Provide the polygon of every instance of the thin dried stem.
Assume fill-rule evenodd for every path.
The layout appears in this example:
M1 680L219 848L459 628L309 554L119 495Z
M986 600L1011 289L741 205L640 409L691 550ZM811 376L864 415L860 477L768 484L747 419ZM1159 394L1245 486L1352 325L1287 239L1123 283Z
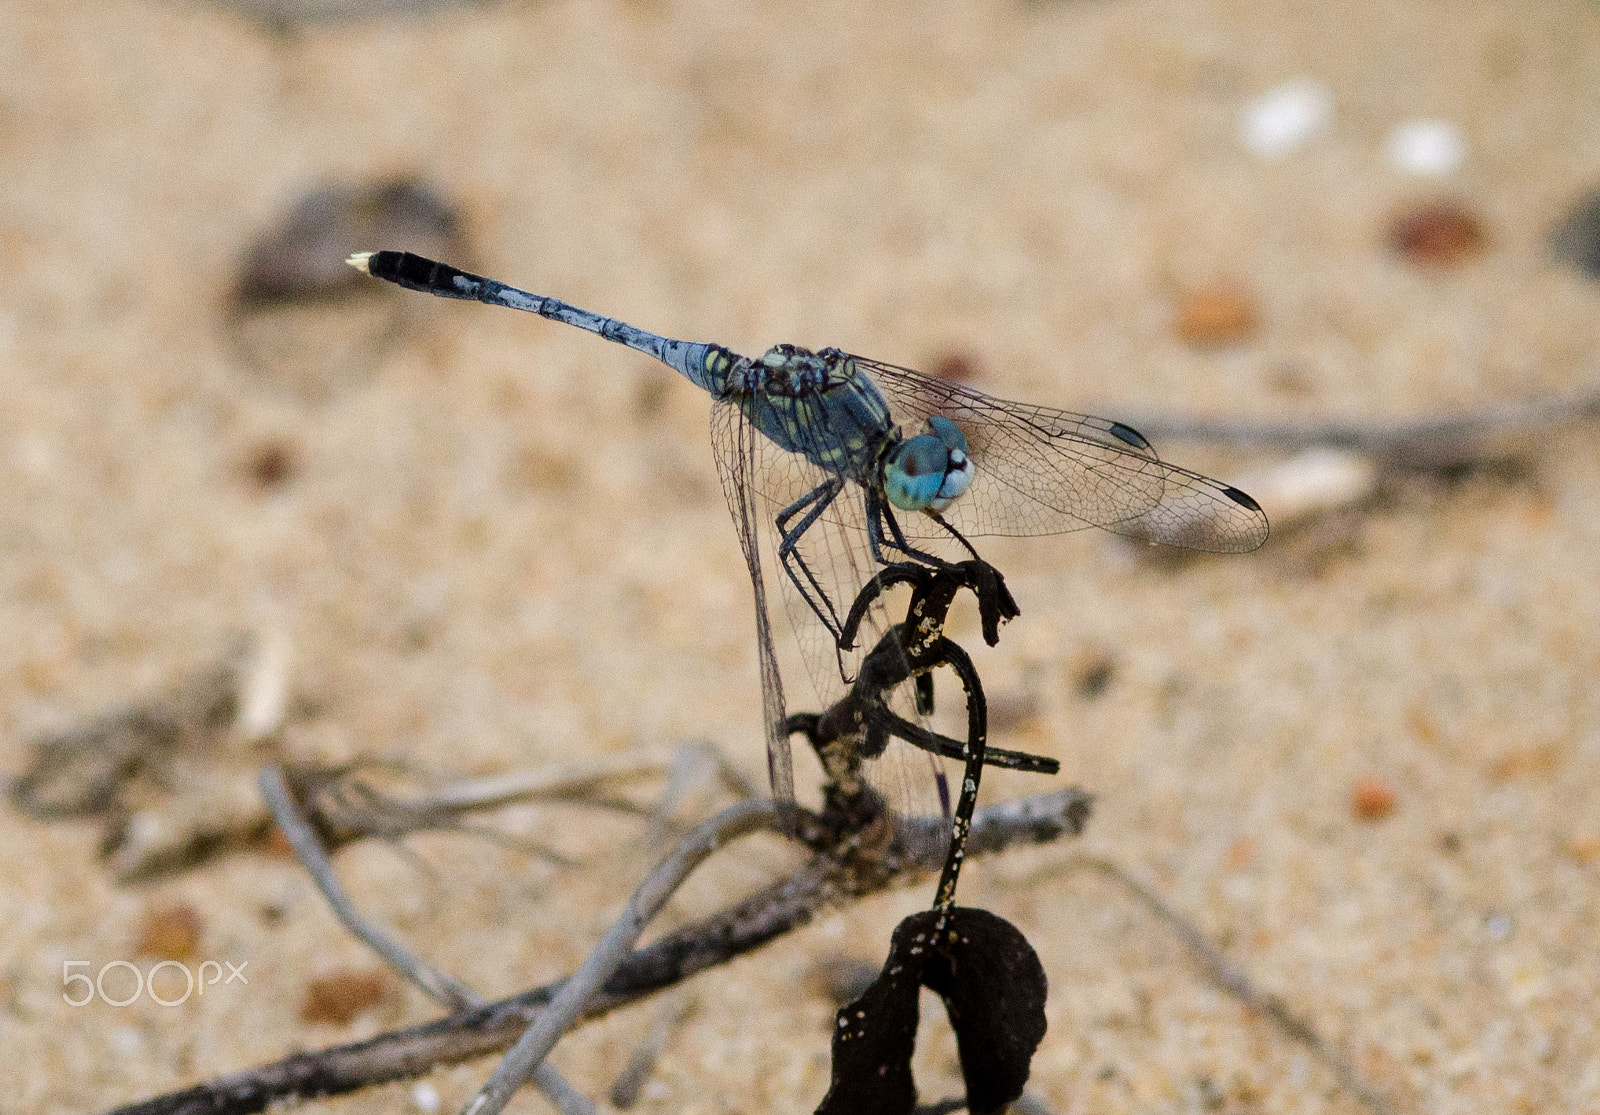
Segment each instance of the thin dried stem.
M852 901L938 869L944 861L949 832L942 818L901 819L889 846L863 847L860 842L815 855L788 876L713 915L672 932L630 953L581 1010L583 1020L598 1017L749 951L815 919L820 910ZM352 1044L311 1052L117 1109L112 1115L252 1115L274 1105L348 1093L383 1083L423 1076L435 1069L508 1049L561 989L564 979L473 1010ZM992 854L1016 845L1043 844L1081 833L1090 813L1091 797L1079 790L1067 789L980 809L974 818L967 854ZM822 845L822 834L805 821L798 836Z
M1394 421L1337 421L1266 422L1211 420L1155 414L1129 416L1128 420L1148 437L1198 442L1215 442L1240 448L1294 451L1315 447L1339 448L1371 457L1384 467L1410 471L1433 471L1459 469L1536 451L1556 426L1600 418L1600 385L1589 385L1576 391L1490 405L1474 411Z
M498 1115L596 993L619 968L653 918L692 871L726 843L755 831L781 831L790 820L792 810L767 799L738 803L695 827L641 884L623 914L609 928L574 975L568 979L465 1108L464 1115Z
M343 925L400 974L446 1008L457 1011L481 1007L485 1001L465 985L413 955L357 911L340 884L321 845L295 801L279 768L269 767L262 770L257 782L277 825L284 834L301 865L305 868ZM596 1107L574 1090L552 1066L541 1064L533 1075L535 1083L565 1115L593 1115Z
M482 1001L470 988L411 954L387 934L359 914L338 880L317 838L296 804L281 771L270 765L260 772L258 784L277 824L287 839L298 861L311 877L342 924L388 964L442 1005L452 1010L469 1009L481 1005Z

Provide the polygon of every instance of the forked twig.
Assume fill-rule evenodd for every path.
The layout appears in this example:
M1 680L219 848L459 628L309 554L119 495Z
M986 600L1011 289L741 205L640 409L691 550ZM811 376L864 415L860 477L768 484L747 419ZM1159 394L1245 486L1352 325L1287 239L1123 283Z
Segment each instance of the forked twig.
M792 809L766 799L738 803L695 827L639 886L623 914L609 928L574 975L568 978L464 1109L464 1115L498 1115L584 1009L586 1004L621 966L647 926L691 872L704 860L732 839L760 830L781 831L792 824Z
M298 807L280 769L269 766L261 771L257 783L274 819L299 860L343 925L355 936L380 956L385 962L443 1006L456 1011L482 1007L483 1000L463 984L415 956L358 913L339 882L314 831ZM593 1115L596 1107L572 1088L552 1065L539 1064L532 1075L536 1084L565 1115Z
M670 762L663 757L631 755L608 761L593 762L549 771L520 771L454 782L438 787L405 794L384 790L365 780L354 779L358 766L332 768L292 767L288 773L312 827L326 846L335 849L365 838L395 839L424 831L467 831L466 817L516 804L559 802L643 814L649 810L605 791L611 786L670 771Z
M791 874L727 908L631 952L581 1009L579 1019L592 1019L750 951L814 919L823 909L858 899L942 866L947 849L948 829L942 818L900 819L887 846L868 846L859 839L829 854L816 853ZM379 1084L420 1076L440 1067L503 1051L512 1045L562 988L563 979L500 1001L353 1044L293 1055L283 1060L117 1109L113 1115L250 1115L275 1105L352 1092ZM1089 795L1070 788L981 809L975 814L967 854L991 854L1016 845L1043 844L1081 833L1092 807ZM805 817L797 836L814 847L827 844L813 817Z
M342 925L383 959L442 1006L452 1010L462 1010L481 1005L482 1000L465 985L416 957L359 914L338 880L316 836L298 808L280 770L273 765L260 771L258 784L277 825L288 841L298 861L311 877Z

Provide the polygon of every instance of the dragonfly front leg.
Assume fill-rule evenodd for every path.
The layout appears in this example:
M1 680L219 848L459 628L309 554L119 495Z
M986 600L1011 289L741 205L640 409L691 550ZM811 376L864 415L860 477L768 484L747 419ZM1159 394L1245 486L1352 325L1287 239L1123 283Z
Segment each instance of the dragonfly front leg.
M955 539L971 556L973 560L982 561L982 559L968 539L938 513L929 511L927 515Z
M838 643L842 641L842 623L837 614L834 604L798 550L799 541L843 490L846 482L842 477L832 477L782 510L774 520L781 539L776 552L785 572L807 604ZM803 511L805 515L795 526L789 527L790 520Z
M868 521L869 544L875 561L883 565L891 564L883 552L884 548L891 548L936 570L947 570L953 567L952 563L931 553L917 549L909 544L892 510L880 499L869 494ZM973 556L977 556L965 539L937 517L933 516L963 544ZM883 530L886 524L889 532L889 537L884 537Z

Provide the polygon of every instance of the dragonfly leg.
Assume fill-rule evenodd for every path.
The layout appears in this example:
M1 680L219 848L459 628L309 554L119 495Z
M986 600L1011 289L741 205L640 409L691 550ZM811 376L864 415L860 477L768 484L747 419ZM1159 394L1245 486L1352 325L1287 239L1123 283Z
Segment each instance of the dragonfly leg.
M936 570L947 570L953 568L953 564L935 555L918 549L910 545L891 509L880 500L869 495L868 534L874 559L884 565L891 564L882 552L884 548L893 549ZM890 537L884 537L883 528L886 523ZM966 546L965 539L959 535L955 535Z
M776 552L785 572L808 605L838 643L842 638L842 623L837 614L833 603L798 550L798 543L803 536L838 496L845 486L844 478L833 477L783 509L774 520L781 538ZM788 523L803 511L805 516L792 527Z
M973 559L982 562L981 558L966 537L962 534L939 514L929 511L928 516L960 543L963 548L970 554Z

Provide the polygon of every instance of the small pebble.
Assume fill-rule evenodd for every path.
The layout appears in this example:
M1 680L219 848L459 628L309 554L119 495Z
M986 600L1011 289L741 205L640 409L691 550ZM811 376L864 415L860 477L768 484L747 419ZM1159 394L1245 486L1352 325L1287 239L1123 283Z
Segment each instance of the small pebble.
M183 961L193 956L197 950L203 929L202 918L192 905L176 904L149 911L141 926L136 950L139 955L156 957L162 960Z
M582 480L580 464L574 456L562 453L539 441L533 441L521 448L513 457L506 470L505 480L518 493L568 490Z
M282 858L294 858L295 854L293 847L288 838L278 826L274 824L268 830L264 839L264 846L266 851L271 854Z
M352 971L346 970L320 977L307 983L298 1015L303 1023L346 1026L360 1014L383 1001L389 991L389 981L382 971Z
M1390 225L1387 240L1394 250L1414 263L1443 267L1456 265L1484 251L1486 237L1482 221L1463 204L1451 201L1434 201L1400 214Z
M1358 505L1375 495L1379 483L1376 465L1368 458L1339 449L1313 448L1240 477L1237 482L1242 489L1251 493L1266 510L1275 530L1302 524Z
M1254 841L1248 837L1240 837L1231 844L1227 851L1227 860L1229 867L1235 870L1242 870L1251 866L1255 859L1256 847Z
M1591 278L1600 279L1600 189L1595 189L1584 195L1550 233L1551 250L1557 259L1575 265Z
M1370 777L1359 780L1353 788L1351 799L1352 811L1357 818L1364 821L1377 821L1388 817L1394 810L1396 803L1395 793L1388 783L1379 778Z
M1111 653L1103 648L1091 648L1075 656L1068 666L1069 679L1075 694L1079 699L1087 701L1096 699L1106 691L1115 676L1116 662Z
M273 440L265 442L255 447L247 454L243 464L243 472L255 486L264 491L279 487L292 478L299 467L293 447L285 442Z
M1551 744L1545 744L1511 749L1500 755L1491 766L1491 775L1497 782L1549 774L1557 765L1560 757L1559 750Z
M426 1115L433 1115L440 1110L442 1103L441 1097L437 1089L432 1083L425 1081L419 1081L413 1085L411 1092L411 1101L416 1110Z
M1277 159L1299 150L1313 137L1327 128L1331 120L1334 106L1333 94L1325 84L1310 78L1297 78L1274 89L1246 105L1239 118L1238 133L1241 143L1252 153L1262 158Z
M1586 866L1600 860L1600 838L1579 838L1571 841L1567 847L1568 854L1577 864Z
M1513 923L1510 915L1496 914L1488 917L1485 922L1485 929L1490 939L1497 942L1506 940L1511 934L1513 927Z
M1391 130L1385 142L1386 154L1391 167L1406 173L1422 176L1441 176L1456 172L1464 162L1467 152L1467 141L1461 129L1451 122L1434 119L1418 119L1401 123Z
M291 648L285 633L268 628L256 635L246 664L241 671L236 699L235 724L242 739L255 743L274 735L283 725L290 697Z
M1256 330L1258 318L1254 303L1246 294L1229 286L1215 286L1188 292L1180 296L1177 303L1175 326L1180 337L1188 344L1199 347L1216 347L1237 344L1249 338Z

